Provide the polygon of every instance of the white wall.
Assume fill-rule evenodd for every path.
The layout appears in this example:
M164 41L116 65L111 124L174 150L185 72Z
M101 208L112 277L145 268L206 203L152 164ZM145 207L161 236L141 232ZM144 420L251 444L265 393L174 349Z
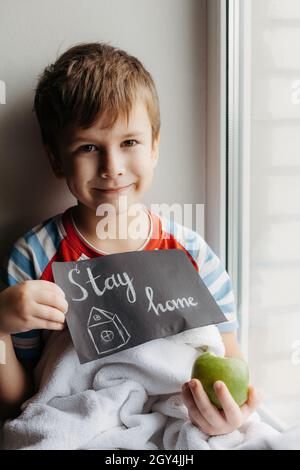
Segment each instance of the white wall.
M6 104L0 104L0 255L6 252L11 243L27 229L75 203L64 183L56 180L44 153L35 116L32 112L34 92L38 76L46 65L72 45L86 41L105 41L122 48L141 59L152 74L156 82L161 103L162 131L160 156L153 187L145 201L149 203L205 203L205 93L206 89L205 76L205 12L206 0L43 0L0 0L0 79L6 83Z

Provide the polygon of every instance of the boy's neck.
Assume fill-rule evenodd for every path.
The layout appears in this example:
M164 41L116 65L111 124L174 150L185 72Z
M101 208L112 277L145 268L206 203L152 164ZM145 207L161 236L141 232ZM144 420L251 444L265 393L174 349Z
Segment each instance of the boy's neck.
M98 234L99 234L100 221L107 222L107 214L103 217L96 215L95 211L79 204L72 209L72 215L75 225L75 229L79 230L81 236L85 238L90 244L98 250L109 253L118 253L137 250L146 242L149 237L151 227L151 223L145 206L142 206L140 213L134 216L122 214L117 214L111 222L115 228L115 232L113 237L102 239L97 235L96 229L98 224ZM130 233L130 226L138 217L142 217L143 224L139 228L139 237L137 238L132 237L132 233ZM106 233L108 229L107 225L103 225L105 233Z

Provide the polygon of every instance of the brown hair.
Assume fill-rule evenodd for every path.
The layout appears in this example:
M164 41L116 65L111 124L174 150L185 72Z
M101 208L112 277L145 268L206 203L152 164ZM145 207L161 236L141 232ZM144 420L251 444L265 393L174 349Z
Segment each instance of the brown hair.
M109 119L108 127L112 127L120 116L126 118L127 125L132 107L137 98L143 98L148 112L152 128L152 142L157 138L160 130L160 117L159 100L154 81L152 77L139 60L120 49L105 43L83 43L70 48L57 59L55 63L47 66L39 78L34 101L34 107L40 127L43 143L49 146L54 155L58 155L57 146L57 139L68 125L75 125L82 128L90 127L99 115L106 111Z

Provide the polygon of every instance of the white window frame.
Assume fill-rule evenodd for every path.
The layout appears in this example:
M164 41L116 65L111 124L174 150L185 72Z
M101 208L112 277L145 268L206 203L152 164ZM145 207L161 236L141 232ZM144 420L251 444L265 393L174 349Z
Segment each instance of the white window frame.
M207 82L206 149L206 199L205 222L205 237L212 249L219 257L226 267L226 154L226 75L224 72L226 68L226 10L223 9L226 5L226 0L207 0L207 7Z
M251 105L252 101L251 72L251 41L252 15L251 0L228 0L228 96L228 209L228 230L227 247L228 253L227 266L228 272L231 278L236 296L237 311L239 323L239 340L244 357L248 359L249 345L249 310L250 260L250 182L251 168L250 164L251 154ZM288 428L287 424L274 415L264 404L259 411L261 417L278 430L283 431Z
M251 147L251 2L242 0L228 0L229 11L228 16L228 154L228 229L227 247L228 251L227 269L232 281L236 299L239 327L239 340L244 357L248 359L249 302L250 242L249 238L250 228L250 169Z
M232 282L235 296L239 326L238 338L244 357L248 359L249 318L250 240L250 169L251 145L251 0L208 0L207 7L208 32L207 39L207 163L206 218L205 223L207 240L222 261L228 272ZM286 430L287 425L271 413L265 406L261 406L259 412L262 419L280 431ZM228 65L228 75L226 69Z
M207 241L220 258L227 270L232 281L237 309L239 324L239 339L244 356L248 358L248 326L247 322L248 302L248 284L247 280L249 269L248 255L249 251L248 227L249 223L249 181L240 173L250 171L246 168L250 158L250 135L246 135L250 128L250 73L246 69L243 74L245 83L241 83L241 67L250 67L250 50L244 63L240 65L240 2L236 0L228 0L229 6L229 14L227 19L227 0L208 0L207 7L208 26L207 51L207 154L206 177L207 182L205 224ZM242 111L240 97L241 89L247 97ZM239 162L240 153L244 155L244 163L242 169ZM242 253L243 265L239 266L239 253ZM250 48L250 37L246 47ZM242 191L242 201L238 200ZM248 8L252 8L248 0ZM242 177L245 184L240 183ZM241 268L243 271L240 277Z

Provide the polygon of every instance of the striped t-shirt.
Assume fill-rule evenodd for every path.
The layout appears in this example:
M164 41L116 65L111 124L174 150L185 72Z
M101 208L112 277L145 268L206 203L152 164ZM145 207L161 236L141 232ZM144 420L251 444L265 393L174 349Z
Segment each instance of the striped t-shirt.
M56 261L75 261L88 259L105 255L94 250L79 235L73 223L72 215L72 206L63 213L50 218L30 230L15 243L8 258L1 276L6 286L11 286L26 280L45 280L54 282L52 271L52 263ZM218 325L220 332L230 332L236 330L237 326L235 303L230 279L221 262L204 240L198 233L153 212L148 209L148 214L151 221L151 228L148 239L141 249L147 250L174 249L180 249L184 251L226 317L228 321ZM45 330L33 330L28 332L11 335L16 354L19 359L39 359L44 343L49 333Z

